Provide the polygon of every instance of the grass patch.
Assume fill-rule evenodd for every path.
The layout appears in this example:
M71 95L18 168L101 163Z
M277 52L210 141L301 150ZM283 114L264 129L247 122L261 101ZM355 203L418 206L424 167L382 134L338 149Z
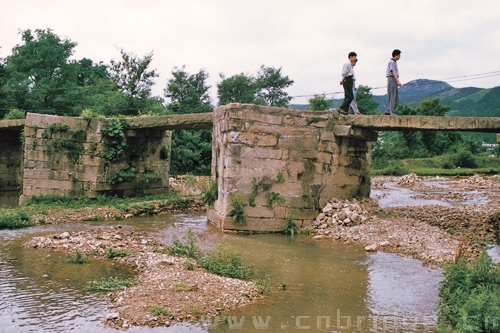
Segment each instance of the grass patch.
M255 270L253 266L243 264L241 256L235 251L230 249L226 242L224 241L218 244L216 248L198 261L199 266L215 274L226 277L242 279L247 279L251 277L255 274Z
M491 157L487 155L471 155L463 152L455 154L443 155L430 158L421 158L398 160L389 160L386 167L377 169L372 168L371 173L373 176L392 175L398 176L410 173L415 173L421 176L433 176L437 175L444 176L471 176L475 174L495 174L500 173L500 158L496 157Z
M166 316L170 315L170 313L169 309L163 307L150 305L151 306L146 306L146 310L155 316L162 316L160 315Z
M27 211L21 210L7 211L0 209L0 229L18 229L33 226L34 224L30 217L26 212Z
M498 332L498 316L500 312L500 265L494 264L485 250L482 254L471 263L468 263L464 258L459 257L456 262L448 265L444 267L444 279L441 284L439 291L440 300L438 318L438 332L450 332L450 327L456 332Z
M101 278L101 280L96 280L89 282L87 288L86 286L85 291L90 292L106 292L110 291L119 290L132 285L135 283L135 279L131 278L125 279L121 279L117 277L109 277L108 280Z
M131 255L131 252L127 250L121 249L115 249L111 247L108 247L106 251L106 257L107 259L111 259L117 257L125 257Z
M88 264L90 261L89 256L84 253L78 250L76 250L76 251L67 255L66 262L72 264Z

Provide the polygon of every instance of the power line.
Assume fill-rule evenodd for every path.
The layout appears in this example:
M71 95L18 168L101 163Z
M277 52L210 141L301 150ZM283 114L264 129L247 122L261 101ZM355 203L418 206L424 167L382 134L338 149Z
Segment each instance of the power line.
M437 82L427 82L426 85L430 85L439 84L442 82L458 82L481 79L496 76L500 76L500 71L494 71L490 72L476 74L466 75L453 77L441 79L433 80ZM289 96L293 98L313 97L317 95L334 95L343 93L343 91L335 91L337 92L332 92L319 94L315 94L301 95ZM385 88L388 86L381 86L377 87L371 87L370 89L371 91ZM431 79L426 79L429 80Z

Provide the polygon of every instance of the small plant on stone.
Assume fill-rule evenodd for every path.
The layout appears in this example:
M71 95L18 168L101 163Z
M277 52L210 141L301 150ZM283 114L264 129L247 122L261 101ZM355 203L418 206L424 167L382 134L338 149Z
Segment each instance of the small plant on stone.
M206 191L202 191L202 197L204 202L209 206L213 206L214 202L217 200L218 192L217 183L213 181L211 181L209 187Z
M266 195L267 200L266 205L268 208L272 208L275 203L282 204L286 203L286 199L278 193L274 192L268 192Z
M185 179L186 185L191 186L192 186L196 185L197 181L196 177L192 174L191 173L187 173L185 177Z
M232 205L232 209L228 214L228 216L231 216L233 224L244 225L246 224L247 215L246 214L244 208L246 205L244 202L243 194L239 193L234 196L232 196L231 201Z
M188 284L184 283L177 283L173 285L172 285L171 289L174 291L189 291L191 288Z
M193 271L195 267L195 264L191 262L187 261L183 263L183 266L185 270Z
M299 233L299 231L296 225L296 222L294 221L293 214L292 209L288 210L285 218L284 233L293 236Z

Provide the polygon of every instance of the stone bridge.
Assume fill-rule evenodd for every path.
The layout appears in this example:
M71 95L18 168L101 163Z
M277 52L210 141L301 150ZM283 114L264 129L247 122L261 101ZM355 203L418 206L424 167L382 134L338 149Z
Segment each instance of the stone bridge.
M0 120L0 190L5 191L22 189L21 203L28 196L49 194L96 197L101 194L116 194L122 196L133 196L139 193L163 193L168 191L170 160L171 131L178 129L213 129L212 178L217 185L218 193L217 200L207 214L209 220L223 230L270 232L282 231L287 215L301 226L314 220L320 209L333 197L341 198L366 197L370 195L371 142L377 140L377 131L417 130L442 131L500 132L500 118L393 116L343 116L334 111L304 111L244 104L232 104L218 107L212 113L126 118L127 127L121 132L126 139L126 147L117 142L116 138L105 134L116 124L115 120L100 118L89 119L35 114L28 113L26 120Z

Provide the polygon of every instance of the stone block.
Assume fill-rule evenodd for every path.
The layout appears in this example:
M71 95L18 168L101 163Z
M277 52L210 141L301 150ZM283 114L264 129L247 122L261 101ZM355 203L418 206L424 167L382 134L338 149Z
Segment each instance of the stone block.
M317 151L319 146L319 140L317 136L285 136L280 136L278 143L278 147L284 149L291 149L299 151Z
M283 153L282 149L263 148L259 147L254 148L246 147L242 147L241 150L241 158L254 159L282 159L283 157Z
M283 229L284 221L280 219L268 218L247 218L246 225L234 224L226 218L223 222L223 229L228 230L248 231L265 233L270 232L281 232Z
M273 209L270 209L266 207L258 207L246 206L245 208L245 212L247 216L253 218L253 217L258 218L273 218L275 214L274 213Z

